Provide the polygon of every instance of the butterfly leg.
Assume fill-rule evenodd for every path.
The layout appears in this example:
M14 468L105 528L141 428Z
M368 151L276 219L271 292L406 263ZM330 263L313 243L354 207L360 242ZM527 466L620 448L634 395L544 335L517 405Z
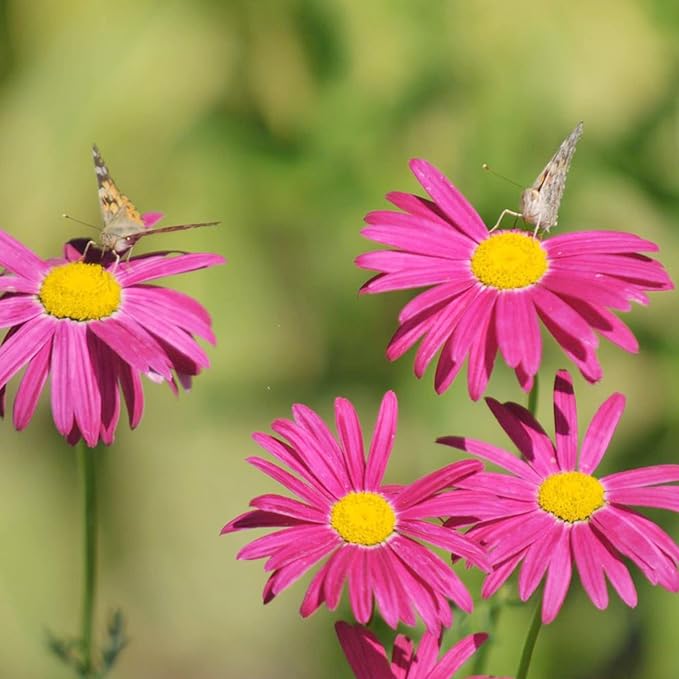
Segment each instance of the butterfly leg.
M539 232L540 226L540 219L538 219L533 233L533 237L536 238Z
M82 254L82 260L80 261L85 261L89 250L92 245L96 246L98 244L94 241L90 239L87 243L85 248Z
M489 233L492 232L498 228L501 222L505 215L512 215L518 218L522 216L522 213L508 209L503 210L495 224L489 231Z

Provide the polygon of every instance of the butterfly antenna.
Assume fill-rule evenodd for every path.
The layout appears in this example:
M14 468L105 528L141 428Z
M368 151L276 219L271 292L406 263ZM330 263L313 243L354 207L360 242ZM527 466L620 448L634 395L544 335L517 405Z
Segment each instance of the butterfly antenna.
M483 169L489 172L497 177L502 179L522 189L525 187L510 179L505 176L498 173L491 168L487 163L483 163L482 166Z
M101 228L73 217L65 213L61 215L64 218L89 227L101 231Z

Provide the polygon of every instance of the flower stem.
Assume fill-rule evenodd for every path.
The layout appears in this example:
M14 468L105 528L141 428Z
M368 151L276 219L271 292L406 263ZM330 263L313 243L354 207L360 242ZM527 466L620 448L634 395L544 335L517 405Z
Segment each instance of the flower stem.
M536 603L534 615L524 645L519 667L516 675L516 679L526 679L535 645L542 624L541 615L541 601L539 598Z
M533 416L536 416L539 387L539 376L536 374L534 378L533 386L531 390L528 395L528 409Z
M86 443L82 442L78 446L78 463L80 470L82 487L84 544L83 561L83 588L81 630L82 663L83 677L88 678L94 674L92 659L93 623L95 599L96 577L97 510L96 493L96 480L95 457L96 451L87 447Z

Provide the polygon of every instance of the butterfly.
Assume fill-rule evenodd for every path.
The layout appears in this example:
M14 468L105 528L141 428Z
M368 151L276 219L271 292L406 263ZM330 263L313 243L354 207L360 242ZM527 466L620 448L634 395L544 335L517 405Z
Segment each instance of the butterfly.
M108 169L96 145L93 145L92 151L98 187L98 194L104 225L100 235L100 245L104 251L110 251L118 262L121 256L129 251L141 238L151 234L165 233L218 224L220 222L193 223L155 228L151 228L146 224L155 222L162 216L157 213L146 215L147 223L132 202L128 197L119 190Z
M522 218L525 222L535 225L534 237L541 229L548 233L551 228L557 224L558 212L565 188L566 177L574 154L576 145L583 133L583 124L582 120L564 140L557 151L530 187L526 188L521 195L519 212L507 209L502 212L492 231L499 225L503 217L507 214Z

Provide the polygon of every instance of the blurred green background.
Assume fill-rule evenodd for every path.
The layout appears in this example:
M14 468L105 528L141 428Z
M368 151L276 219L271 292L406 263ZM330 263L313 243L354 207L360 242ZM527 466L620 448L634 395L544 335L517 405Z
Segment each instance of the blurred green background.
M431 370L420 383L412 375L412 354L391 365L383 356L399 310L412 292L358 299L357 290L366 277L351 260L372 246L359 236L363 214L386 205L382 196L389 190L421 191L406 166L410 157L424 157L442 168L492 225L502 208L518 206L518 189L481 171L483 161L523 184L530 183L578 119L586 121L561 210L559 231L597 228L630 230L661 244L660 257L672 274L679 264L679 4L674 0L520 1L360 0L29 1L3 0L0 5L0 225L44 257L53 256L84 228L60 219L63 211L99 224L90 145L96 140L117 181L142 210L164 210L168 223L220 219L221 227L165 236L162 246L221 252L229 259L228 266L173 279L170 284L199 298L212 313L219 344L208 350L214 365L178 400L165 388L146 383L146 414L135 433L121 424L115 446L99 452L101 500L99 635L111 609L123 608L131 640L113 676L129 678L292 679L351 676L331 627L348 610L319 612L304 622L297 613L308 577L265 607L261 604L262 562L235 562L235 553L254 533L219 538L221 525L245 509L251 497L278 489L243 460L260 451L249 437L300 401L330 417L334 397L342 394L355 402L369 430L384 390L396 389L402 415L388 480L406 483L456 458L456 452L432 443L439 435L464 434L511 447L483 404L468 401L464 377L440 398L433 393ZM46 398L30 426L18 435L7 420L0 427L0 676L18 679L70 676L45 652L45 630L75 636L79 624L81 553L79 491L74 452L56 436ZM639 580L639 608L630 612L615 597L605 613L592 607L576 579L561 615L541 634L531 676L581 679L676 678L678 599ZM618 389L628 395L628 408L603 467L607 470L678 461L677 438L679 317L673 292L626 316L642 343L638 357L603 343L604 383L591 387L575 376L582 427L605 396ZM514 674L532 605L504 612L488 670ZM551 432L551 380L566 360L550 340L546 347L539 415ZM525 399L509 370L499 360L488 393L500 399ZM482 603L464 630L484 629L488 608ZM667 515L653 514L676 538L679 524ZM477 596L479 580L465 575Z

